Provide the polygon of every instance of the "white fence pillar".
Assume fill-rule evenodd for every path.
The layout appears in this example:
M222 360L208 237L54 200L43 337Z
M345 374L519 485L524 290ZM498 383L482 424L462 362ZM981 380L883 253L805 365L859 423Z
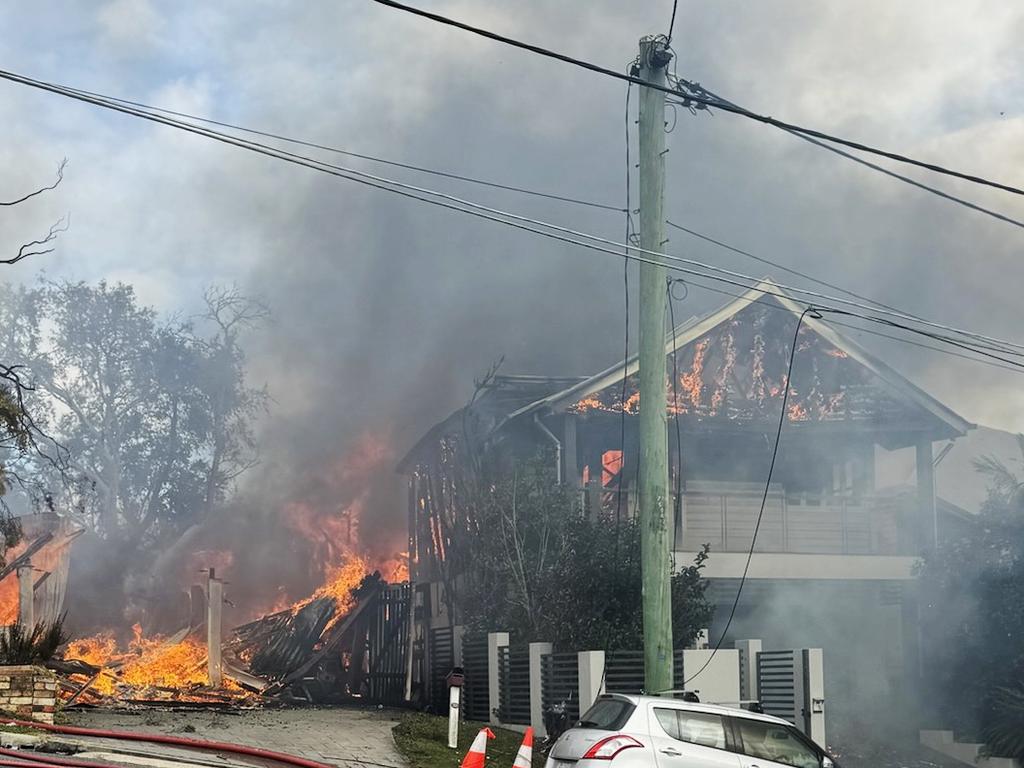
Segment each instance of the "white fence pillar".
M689 650L704 650L711 647L710 638L710 630L706 628L699 630L699 631L696 637L688 647Z
M747 701L759 700L758 677L758 655L762 649L762 641L758 639L745 639L735 641L735 647L739 651L740 661L740 691L741 699Z
M825 704L823 654L822 649L802 649L802 683L803 691L802 714L804 723L803 732L819 744L825 746Z
M501 701L499 657L499 649L509 646L509 632L493 632L487 634L488 684L488 703L489 723L496 725L500 724L498 713Z
M579 651L578 656L579 709L581 717L604 691L605 651Z
M791 722L820 745L825 745L825 707L823 654L822 649L795 649L776 651L762 651L759 655L759 688L760 700L766 712Z
M740 700L740 663L738 650L724 648L717 651L711 650L683 650L683 673L697 675L697 671L703 669L687 688L699 694L701 702L736 705Z
M530 701L530 723L534 730L537 737L542 738L547 736L543 718L543 677L542 668L543 656L553 653L553 644L544 642L533 642L528 645L529 663Z

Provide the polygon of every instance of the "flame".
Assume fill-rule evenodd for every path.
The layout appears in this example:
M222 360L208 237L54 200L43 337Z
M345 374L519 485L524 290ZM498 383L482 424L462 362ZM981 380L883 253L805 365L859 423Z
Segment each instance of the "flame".
M789 421L804 421L809 419L809 414L806 408L798 402L794 402L789 404L787 409Z
M69 642L64 654L66 659L72 659L81 661L96 667L106 667L118 652L117 643L112 633L106 632L90 637L73 640Z
M681 395L688 399L690 404L695 407L700 405L704 383L703 379L705 358L710 344L710 338L705 338L698 342L695 348L692 367L690 371L680 376Z
M573 405L570 410L576 413L582 413L593 410L603 410L607 407L596 394L590 394Z
M342 565L333 569L328 575L327 581L311 595L293 604L290 609L296 613L304 607L315 600L324 597L330 597L335 601L336 607L335 616L331 624L342 617L352 608L354 601L351 593L370 572L367 560L361 556L353 555Z
M711 401L711 412L713 416L718 411L724 401L728 381L733 371L737 357L737 353L734 336L731 330L726 334L723 353L724 359L714 379L715 388Z
M209 685L206 646L191 636L175 643L162 636L145 638L139 623L132 626L133 636L126 651L119 650L118 643L110 632L69 642L64 655L65 659L82 661L101 669L88 690L103 696L118 696L124 698L166 698L168 693L176 699L188 698L190 689ZM243 690L232 681L225 680L221 691L240 695Z
M133 625L135 635L130 647L137 657L129 661L121 668L119 676L121 682L139 692L149 688L184 688L209 684L206 662L207 654L205 646L192 638L169 644L165 638L156 637L149 639L143 637L140 625Z

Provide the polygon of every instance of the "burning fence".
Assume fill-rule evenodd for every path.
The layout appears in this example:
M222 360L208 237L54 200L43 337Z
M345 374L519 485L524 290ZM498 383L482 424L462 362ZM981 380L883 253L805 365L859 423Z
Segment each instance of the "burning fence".
M338 567L332 578L312 595L285 608L233 629L221 645L221 685L212 685L209 648L200 636L204 626L190 626L171 636L145 638L138 624L125 648L110 632L69 642L61 659L49 665L62 676L60 686L65 704L93 704L258 705L271 699L326 703L368 695L374 687L381 689L380 680L375 678L387 656L401 656L404 651L403 617L393 615L387 638L379 632L381 607L387 605L393 614L396 603L408 600L408 587L390 585L360 557L354 557Z
M279 506L277 514L257 517L258 531L252 531L253 516L221 516L200 530L189 532L171 547L173 557L162 554L146 581L125 584L124 622L100 622L94 635L73 639L50 665L58 674L64 704L169 703L184 705L249 705L275 699L325 702L367 695L394 699L404 687L404 664L395 660L406 654L408 586L407 555L361 539L360 520L371 503L371 478L391 470L392 455L387 440L367 434L352 453L304 479L302 493ZM40 615L39 583L49 578L51 585L71 586L71 606L79 610L93 595L76 594L74 577L68 582L67 540L59 526L25 538L27 543L7 554L11 563L0 576L0 612L8 624L18 617L25 594L18 565L38 564L34 604L39 618L52 622L62 611L49 607ZM231 578L226 601L220 598L221 583L213 573ZM207 588L192 583L200 570L207 572ZM248 548L258 544L266 548L260 557ZM89 546L104 546L93 536Z

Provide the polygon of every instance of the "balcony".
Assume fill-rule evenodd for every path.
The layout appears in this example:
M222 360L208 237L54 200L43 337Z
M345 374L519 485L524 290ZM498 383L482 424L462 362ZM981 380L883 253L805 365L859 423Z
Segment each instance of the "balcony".
M788 493L781 487L773 487L768 494L755 548L760 553L836 555L893 555L912 556L917 554L905 533L906 522L916 512L916 500L912 495L874 496L809 495ZM675 551L694 552L707 542L713 552L748 552L764 490L752 484L690 482L683 497L682 510L675 523ZM598 502L605 512L615 513L615 492L587 488L587 508L592 510ZM626 491L622 506L624 512L635 513L635 495Z

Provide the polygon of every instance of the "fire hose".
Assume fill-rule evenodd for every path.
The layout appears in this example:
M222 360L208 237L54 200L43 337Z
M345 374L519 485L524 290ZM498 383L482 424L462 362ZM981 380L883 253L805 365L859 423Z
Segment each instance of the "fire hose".
M268 760L300 768L338 768L332 765L284 753L231 743L201 740L162 734L151 734L129 731L118 731L71 726L54 725L32 721L2 719L0 724L13 725L65 735L143 742L188 748L210 752L222 752ZM85 766L92 768L116 768L112 766L87 761L38 755L28 756L24 751L0 749L0 755L5 757L14 756L17 760L1 760L0 765L12 768L27 768L22 761L30 761L30 768L40 768L40 764L78 768Z

